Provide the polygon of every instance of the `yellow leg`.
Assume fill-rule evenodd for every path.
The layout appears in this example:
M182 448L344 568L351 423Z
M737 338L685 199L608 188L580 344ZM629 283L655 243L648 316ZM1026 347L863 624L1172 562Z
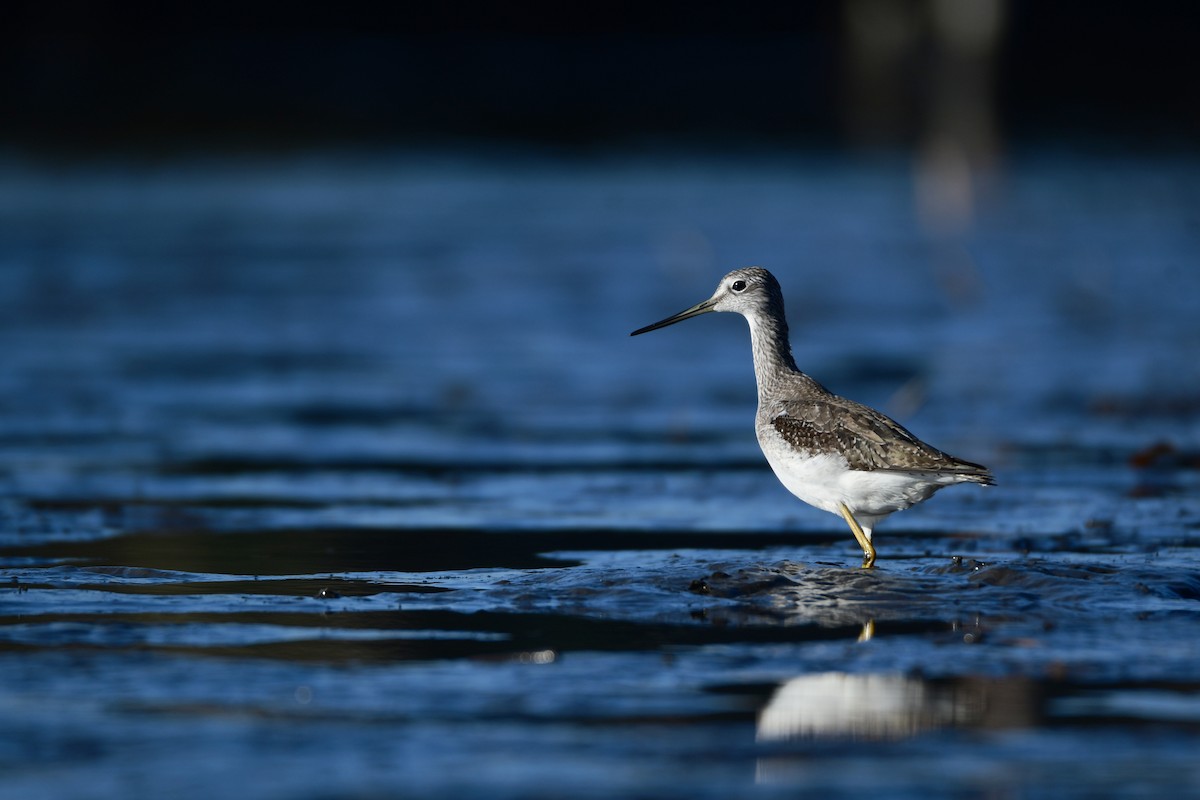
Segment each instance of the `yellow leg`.
M873 568L876 558L876 552L872 544L853 515L845 504L841 503L839 506L841 514L849 526L857 541L864 551L864 557L862 567L865 569Z

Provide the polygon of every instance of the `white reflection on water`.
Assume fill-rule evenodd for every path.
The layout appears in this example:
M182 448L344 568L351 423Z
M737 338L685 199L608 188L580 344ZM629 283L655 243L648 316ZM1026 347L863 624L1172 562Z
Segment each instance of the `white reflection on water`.
M1031 682L1019 678L999 679L967 678L942 683L896 674L855 674L828 672L799 676L781 684L758 715L756 739L759 743L812 742L824 740L896 741L944 728L1003 728L1026 727L1036 723L1038 702ZM765 784L792 781L795 770L802 767L795 757L780 755L758 759L756 780Z
M757 734L758 741L828 738L894 739L907 737L922 731L961 723L972 710L953 695L934 691L921 680L898 675L858 675L830 672L796 677L781 685L758 717Z
M1033 725L1041 714L1042 701L1034 683L1025 677L992 678L968 677L945 681L931 681L899 674L855 674L830 672L799 676L781 684L758 716L757 739L761 742L843 738L883 740L905 738L923 732L947 727L1012 728Z

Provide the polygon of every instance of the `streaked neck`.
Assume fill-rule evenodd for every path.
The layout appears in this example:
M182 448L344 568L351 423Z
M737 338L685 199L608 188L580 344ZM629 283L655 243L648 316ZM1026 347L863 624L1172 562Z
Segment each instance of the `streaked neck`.
M760 404L766 395L785 377L799 371L792 356L789 339L787 323L780 309L778 314L762 313L745 316L750 327L753 359Z

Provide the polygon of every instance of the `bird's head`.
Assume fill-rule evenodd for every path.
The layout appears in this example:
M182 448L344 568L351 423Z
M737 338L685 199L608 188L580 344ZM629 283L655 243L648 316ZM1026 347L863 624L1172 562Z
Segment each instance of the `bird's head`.
M637 335L668 326L692 317L711 312L735 312L747 317L752 317L764 312L774 304L782 307L782 294L778 283L770 272L760 267L747 267L734 270L725 275L710 298L672 316L632 332L631 335Z

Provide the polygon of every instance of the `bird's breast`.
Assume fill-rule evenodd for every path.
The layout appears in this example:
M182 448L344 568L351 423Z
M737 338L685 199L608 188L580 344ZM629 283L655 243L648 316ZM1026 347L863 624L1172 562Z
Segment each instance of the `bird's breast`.
M772 425L758 425L757 434L761 449L776 476L788 491L803 501L817 508L838 514L838 505L846 499L841 483L849 468L847 460L839 454L815 452L797 448L783 438Z

